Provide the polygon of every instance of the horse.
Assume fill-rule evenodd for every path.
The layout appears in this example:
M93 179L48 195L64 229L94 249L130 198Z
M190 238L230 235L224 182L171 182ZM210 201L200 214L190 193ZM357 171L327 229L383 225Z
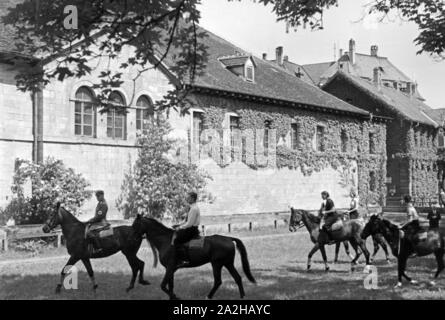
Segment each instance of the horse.
M359 247L364 254L366 259L366 265L370 265L369 253L366 247L364 240L360 237L363 227L357 220L349 220L343 223L343 225L341 229L331 232L332 241L330 241L326 232L319 232L320 226L320 218L315 216L304 210L298 210L291 207L291 215L289 225L289 230L296 230L296 227L302 224L304 225L310 234L314 246L308 254L307 270L311 270L311 258L316 251L320 250L325 264L325 271L329 271L329 267L327 261L325 247L326 244L340 243L342 242L349 241L356 253L356 255L351 262L351 270L354 270L354 266L361 254L358 250Z
M142 241L142 237L137 235L133 230L131 226L119 226L113 228L114 233L112 237L112 243L108 242L99 253L93 253L88 250L88 244L85 235L86 223L80 221L58 203L55 211L48 219L42 228L43 232L49 233L60 224L63 236L66 242L67 251L71 255L61 273L60 282L56 287L56 293L60 293L63 281L70 268L80 260L82 261L92 282L93 289L94 293L98 287L94 277L94 272L91 264L90 259L104 258L112 255L120 251L124 254L132 270L132 276L129 287L125 288L128 293L133 288L136 278L139 272L139 284L148 286L150 282L145 280L143 275L145 263L137 257L137 253L140 247ZM153 266L157 264L156 258ZM155 252L152 246L153 254Z
M235 253L235 244L241 256L241 260L244 273L250 282L257 283L251 273L246 249L243 243L240 239L218 235L204 236L201 247L194 248L193 254L189 254L190 263L186 266L180 267L192 268L211 263L213 271L214 280L214 284L211 290L207 296L208 299L212 299L215 293L222 283L221 276L222 266L227 269L235 281L238 287L241 299L245 296L242 280L234 265ZM175 249L172 245L172 238L175 234L175 230L171 229L153 218L145 217L138 215L134 221L132 227L140 235L145 234L147 239L158 251L161 263L166 269L165 274L161 283L161 289L168 295L171 300L175 300L179 299L174 292L174 273L179 269L175 264L175 259L173 255Z
M436 279L444 268L444 263L443 258L445 250L445 238L444 234L435 228L428 230L425 237L422 241L419 236L423 231L415 233L407 231L405 237L399 226L386 219L381 218L377 216L372 216L368 222L362 232L362 238L365 238L372 234L381 233L390 246L393 255L397 257L398 267L398 281L395 287L402 287L402 276L412 284L416 284L416 281L407 276L405 272L408 258L414 253L419 257L434 254L437 262L437 270L433 278ZM435 285L434 279L430 284Z

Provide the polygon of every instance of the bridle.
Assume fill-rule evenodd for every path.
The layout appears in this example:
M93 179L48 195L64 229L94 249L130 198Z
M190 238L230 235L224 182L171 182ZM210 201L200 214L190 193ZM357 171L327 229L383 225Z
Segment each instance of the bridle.
M60 212L61 206L59 206L56 212L49 218L45 224L45 226L47 226L49 230L50 231L51 231L56 228L56 227L60 222L62 220L62 216Z
M296 213L297 210L293 209L291 211L291 218L289 224L289 228L292 228L294 232L298 231L300 228L304 227L304 223L302 219L300 221L296 222L294 216L295 215L300 213ZM301 217L301 214L300 215Z

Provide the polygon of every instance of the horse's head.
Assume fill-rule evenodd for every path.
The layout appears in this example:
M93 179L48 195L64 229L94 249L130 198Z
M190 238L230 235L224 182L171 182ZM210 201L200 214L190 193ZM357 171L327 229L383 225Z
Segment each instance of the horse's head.
M293 208L292 206L291 209L290 207L291 213L289 223L289 230L290 232L294 232L298 230L303 224L303 217L301 211Z
M372 215L369 220L366 224L361 234L362 239L366 239L367 238L371 235L376 235L374 234L382 233L382 218L378 215Z
M61 208L61 204L59 201L56 206L56 207L55 211L52 212L45 223L42 228L42 230L44 233L48 233L51 231L61 223L61 214L60 212Z

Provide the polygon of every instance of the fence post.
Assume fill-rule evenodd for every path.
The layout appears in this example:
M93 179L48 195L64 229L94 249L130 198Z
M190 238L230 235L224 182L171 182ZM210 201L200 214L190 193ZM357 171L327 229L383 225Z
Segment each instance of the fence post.
M231 233L231 225L229 222L228 227L228 232Z
M277 229L277 220L274 220L274 228Z
M201 227L202 229L202 233L205 237L206 232L205 234L205 225L203 225Z
M252 231L253 227L252 229L252 222L249 222L249 231Z
M62 235L63 234L59 233L57 235L57 248L60 248L61 244L61 241Z
M8 240L7 236L6 236L3 241L4 249L5 252L9 251L8 250Z

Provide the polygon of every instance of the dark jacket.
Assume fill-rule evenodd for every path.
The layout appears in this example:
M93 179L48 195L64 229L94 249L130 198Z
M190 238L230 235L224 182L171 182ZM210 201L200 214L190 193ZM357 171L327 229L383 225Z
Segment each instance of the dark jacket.
M92 223L97 223L106 222L106 217L108 209L108 208L107 204L105 200L98 202L95 213L95 216L87 222Z

